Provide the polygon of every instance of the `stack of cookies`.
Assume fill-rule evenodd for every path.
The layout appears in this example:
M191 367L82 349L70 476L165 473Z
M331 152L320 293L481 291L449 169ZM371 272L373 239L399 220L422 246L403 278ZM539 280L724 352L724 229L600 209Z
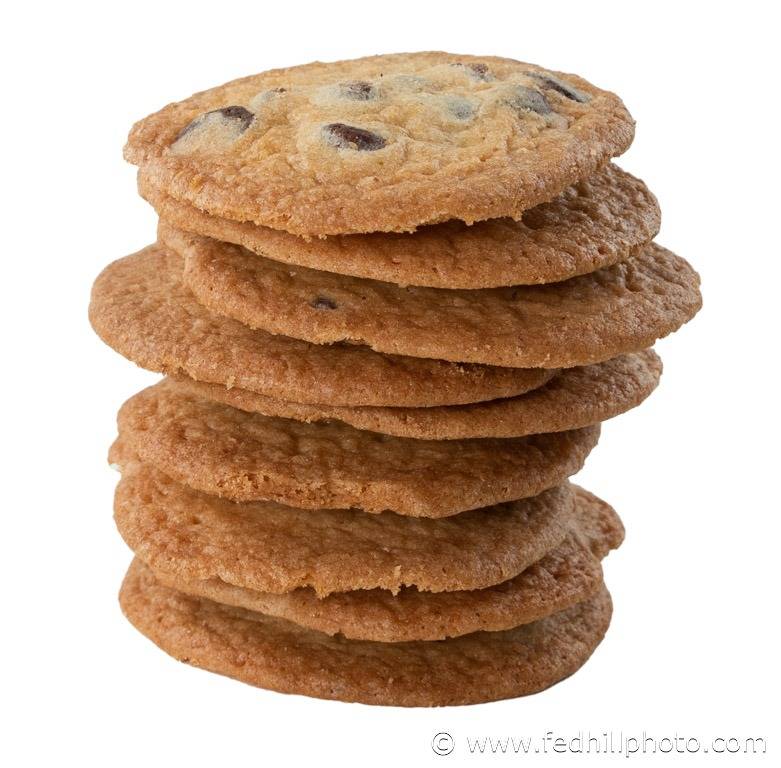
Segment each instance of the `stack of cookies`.
M612 615L599 561L624 537L621 522L609 505L569 481L597 442L600 423L641 403L658 384L662 363L649 346L690 319L701 306L698 276L685 261L653 242L661 220L657 202L643 183L609 162L633 140L633 122L619 98L578 78L507 59L421 52L270 71L197 94L139 121L130 134L125 156L139 167L139 190L160 215L157 243L108 266L94 284L89 317L100 338L131 361L167 377L122 405L110 461L123 473L115 497L116 525L135 555L119 596L124 613L139 630L175 658L265 688L341 700L409 706L475 703L537 692L577 671L599 643Z

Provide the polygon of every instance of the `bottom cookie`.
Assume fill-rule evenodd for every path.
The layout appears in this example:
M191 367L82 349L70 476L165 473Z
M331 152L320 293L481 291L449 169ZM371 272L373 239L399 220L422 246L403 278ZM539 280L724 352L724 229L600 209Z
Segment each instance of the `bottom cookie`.
M136 628L172 656L187 663L266 689L327 699L391 706L434 706L472 704L536 693L571 675L584 664L604 636L610 621L612 605L606 588L589 600L536 622L500 632L479 632L443 641L391 643L348 640L299 627L287 621L187 596L158 583L149 569L136 559L131 565L120 592L120 607Z

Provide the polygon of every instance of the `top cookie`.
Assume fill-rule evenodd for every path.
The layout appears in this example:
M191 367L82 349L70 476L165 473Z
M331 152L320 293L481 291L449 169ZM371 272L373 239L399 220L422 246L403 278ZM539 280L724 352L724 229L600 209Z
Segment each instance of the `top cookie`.
M124 152L128 160L139 165L156 189L216 216L267 226L302 235L324 235L381 231L411 231L421 225L456 219L470 222L505 216L519 218L525 210L554 197L575 181L587 177L610 158L626 150L633 137L633 120L618 97L572 75L563 75L510 59L431 52L389 55L279 69L236 80L168 106L134 125Z

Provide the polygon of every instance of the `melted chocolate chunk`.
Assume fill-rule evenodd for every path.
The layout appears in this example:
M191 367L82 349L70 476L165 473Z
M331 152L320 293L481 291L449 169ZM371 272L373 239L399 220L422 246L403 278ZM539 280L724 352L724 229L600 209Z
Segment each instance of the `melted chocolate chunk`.
M588 101L589 96L558 78L538 72L527 72L526 74L536 80L543 88L555 91L569 99L581 103Z
M177 140L188 134L210 115L218 114L231 121L235 121L239 128L239 133L243 133L247 129L254 119L254 114L242 106L230 106L211 111L199 116L189 123L177 136Z
M346 98L358 101L368 101L377 98L377 91L371 83L364 81L350 81L340 85L341 95Z
M242 132L248 128L254 118L254 114L247 109L241 106L228 106L206 114L219 113L224 117L237 122L240 124Z
M352 149L362 151L376 151L386 146L386 139L370 131L342 123L331 123L326 125L322 129L325 139L330 145L340 149Z
M311 302L311 306L316 309L323 309L332 310L337 309L337 303L333 300L327 297L322 296L318 296Z
M546 115L552 112L550 105L544 95L539 91L521 86L517 86L514 90L513 94L507 99L507 103L514 109L519 112L526 111L531 111L541 115Z

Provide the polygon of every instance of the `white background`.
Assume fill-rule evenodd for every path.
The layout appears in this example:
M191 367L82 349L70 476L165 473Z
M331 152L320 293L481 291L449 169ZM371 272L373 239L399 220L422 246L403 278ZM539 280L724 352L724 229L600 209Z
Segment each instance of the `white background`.
M3 60L1 193L3 197L2 321L2 654L0 745L3 765L101 766L329 764L415 765L500 762L502 757L466 757L466 736L575 736L582 731L710 738L764 736L778 755L778 468L779 162L779 34L768 3L492 2L414 2L152 3L19 3L5 9L0 54ZM120 156L131 122L191 92L269 67L420 48L503 55L582 75L622 96L639 124L635 143L620 164L646 181L663 203L662 243L688 258L702 273L706 308L688 327L658 345L666 366L661 387L643 407L610 423L579 481L615 504L628 528L627 542L605 562L616 611L611 631L588 665L572 679L532 698L466 708L403 710L325 702L261 691L176 663L131 629L119 612L115 594L130 556L113 527L110 502L116 477L104 463L119 403L153 378L103 346L87 325L86 312L91 281L104 265L154 239L155 216L135 194L134 170ZM451 732L457 747L449 757L434 756L430 744L436 731ZM740 757L679 757L682 762L741 763ZM590 761L548 754L528 762Z

